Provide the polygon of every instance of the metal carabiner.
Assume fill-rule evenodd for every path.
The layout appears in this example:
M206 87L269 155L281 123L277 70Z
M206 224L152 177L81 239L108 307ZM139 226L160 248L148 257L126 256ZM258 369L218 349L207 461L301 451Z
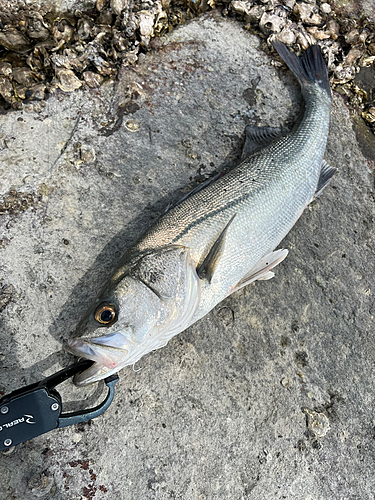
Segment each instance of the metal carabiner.
M90 420L99 416L107 410L114 398L115 386L119 379L117 374L108 377L104 381L109 390L104 401L94 408L68 413L61 413L63 407L61 397L55 387L69 378L91 366L93 362L89 360L82 360L40 381L20 389L16 390L0 399L0 450L3 450L55 429Z

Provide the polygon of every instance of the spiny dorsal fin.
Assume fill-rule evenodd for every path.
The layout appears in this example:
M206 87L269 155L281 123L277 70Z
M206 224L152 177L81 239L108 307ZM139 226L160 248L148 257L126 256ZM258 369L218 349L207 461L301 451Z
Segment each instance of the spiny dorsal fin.
M206 279L210 283L215 270L224 250L225 240L226 233L229 227L236 215L234 214L224 228L209 251L202 264L197 268L197 272L198 276L202 279Z
M280 128L266 127L259 127L248 125L245 130L246 137L241 159L243 160L252 153L258 149L267 145L284 135L284 131Z
M167 207L165 211L165 213L169 212L171 210L191 196L200 191L214 182L225 174L224 172L220 172L207 179L195 187L190 191L187 193L174 203L170 203Z

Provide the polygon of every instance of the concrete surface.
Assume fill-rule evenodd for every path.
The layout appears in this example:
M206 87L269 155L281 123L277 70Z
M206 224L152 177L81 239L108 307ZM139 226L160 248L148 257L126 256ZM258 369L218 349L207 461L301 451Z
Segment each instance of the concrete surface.
M326 160L340 171L322 197L311 205L281 245L291 251L272 281L255 283L230 297L192 328L172 340L167 347L143 358L134 369L122 370L114 405L98 420L43 435L0 455L0 499L119 499L123 500L210 499L369 500L374 498L374 361L373 319L375 312L374 287L374 172L362 154L341 96L335 96ZM123 70L117 85L73 94L56 93L43 105L0 116L0 332L1 394L37 380L74 360L60 349L127 246L163 211L168 202L179 198L184 187L212 172L234 165L240 153L246 123L276 126L295 121L302 104L298 86L289 71L273 67L271 58L261 50L259 39L242 29L237 22L212 13L179 28L166 37L154 41L154 48L136 67ZM60 387L68 411L93 403L105 395L102 385L79 390L69 382Z

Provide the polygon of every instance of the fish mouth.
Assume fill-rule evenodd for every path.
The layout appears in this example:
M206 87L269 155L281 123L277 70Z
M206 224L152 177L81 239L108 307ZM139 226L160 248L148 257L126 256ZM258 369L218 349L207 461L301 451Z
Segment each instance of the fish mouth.
M108 369L114 371L118 366L120 370L121 363L128 354L128 342L125 336L120 332L116 332L102 337L94 338L79 338L68 340L66 348L67 350L76 356L91 360Z

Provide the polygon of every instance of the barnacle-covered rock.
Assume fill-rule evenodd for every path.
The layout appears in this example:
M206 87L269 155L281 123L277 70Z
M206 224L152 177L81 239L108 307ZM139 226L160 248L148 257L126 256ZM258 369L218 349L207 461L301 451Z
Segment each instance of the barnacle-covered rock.
M338 37L340 33L340 28L338 22L333 19L332 19L327 22L327 23L325 32L330 35L330 37L334 40L336 40Z
M137 13L139 25L139 29L141 37L142 45L148 46L151 36L153 35L154 17L153 13L149 11L141 11Z
M337 83L344 83L354 79L355 75L355 70L351 67L347 67L342 64L339 64L335 67L334 72L334 79L333 81Z
M305 3L297 3L294 7L294 13L297 14L302 22L308 25L322 25L322 17L319 15L317 7L313 5Z
M360 33L358 29L355 29L345 34L344 37L345 41L349 44L352 45L358 42L359 36Z
M20 31L12 27L8 27L0 30L0 45L2 45L7 49L13 51L17 53L22 53L26 51L30 48L31 44L27 37Z
M233 0L230 5L230 9L234 12L242 15L249 16L250 10L253 4L253 2L249 0Z
M345 64L350 66L355 65L360 58L363 54L364 52L364 48L362 44L359 44L352 47L349 52L345 58Z
M245 21L253 23L259 22L262 16L266 9L265 6L258 5L254 5L249 11L247 17L246 15Z
M268 12L264 12L260 20L259 24L262 31L267 33L271 32L275 33L279 33L284 26L285 24L285 19L282 18L276 15L270 14Z
M81 87L82 86L82 82L77 78L72 70L68 70L62 69L58 71L57 70L58 85L60 89L66 92L71 92Z
M27 93L26 94L26 98L30 99L31 100L36 100L40 101L44 100L46 91L46 85L44 84L38 84L28 89Z
M25 99L42 101L45 97L46 85L42 84L38 84L31 87L29 86L25 86L19 85L14 89L15 97L23 100Z
M326 33L325 31L321 30L316 26L311 26L313 27L307 27L306 30L309 34L313 36L316 40L325 40L330 38L330 34Z
M97 0L95 5L97 10L100 12L101 12L109 6L109 0Z
M107 9L100 13L100 14L97 20L97 22L101 27L105 26L109 26L112 24L114 16L113 17L113 12L109 9Z
M330 5L327 3L323 3L320 5L320 9L323 14L329 14L331 11L332 10Z
M296 3L296 0L284 0L283 3L287 9L290 9L288 10L292 11Z
M71 39L74 32L74 28L67 20L63 19L54 25L52 31L53 38L57 45L53 50L55 51L59 49L65 45L70 42Z
M124 55L123 62L124 65L133 65L137 62L138 58L139 47L137 47L131 51L129 51Z
M110 4L111 8L116 15L120 15L121 13L125 8L128 2L128 0L110 0Z
M369 66L375 63L375 54L374 56L362 57L359 62L359 64L362 68L363 67Z
M129 43L122 35L119 31L115 30L113 34L113 37L112 42L117 51L122 52L129 48Z
M1 64L0 62L0 75L4 76L8 76L12 74L12 66L10 63L6 62L2 62Z
M371 107L368 111L362 112L361 115L368 123L375 123L375 107Z
M93 23L91 19L85 17L78 20L77 25L77 30L75 34L75 38L80 41L89 39L90 38L93 27Z
M35 84L35 80L33 71L30 69L26 67L23 67L19 68L14 68L13 71L13 78L17 83L21 85L28 86Z
M311 34L307 33L307 31L302 27L304 26L300 26L298 27L297 36L297 43L299 43L302 49L305 50L311 45L312 45L316 42L315 41Z
M4 76L0 76L0 94L6 102L11 103L12 101L13 88L11 83L8 77Z
M295 43L296 39L296 35L295 30L293 30L290 26L282 28L282 31L277 34L277 39L283 43L287 45L291 45Z
M165 33L169 31L168 19L168 15L165 11L161 11L158 15L154 25L154 32L156 36L161 36Z
M100 75L91 71L86 71L83 73L83 77L87 85L91 88L95 88L100 86L104 78Z
M33 12L32 16L30 17L27 30L27 34L30 39L37 41L45 41L50 35L49 31L48 26L44 21L42 16L37 12Z

